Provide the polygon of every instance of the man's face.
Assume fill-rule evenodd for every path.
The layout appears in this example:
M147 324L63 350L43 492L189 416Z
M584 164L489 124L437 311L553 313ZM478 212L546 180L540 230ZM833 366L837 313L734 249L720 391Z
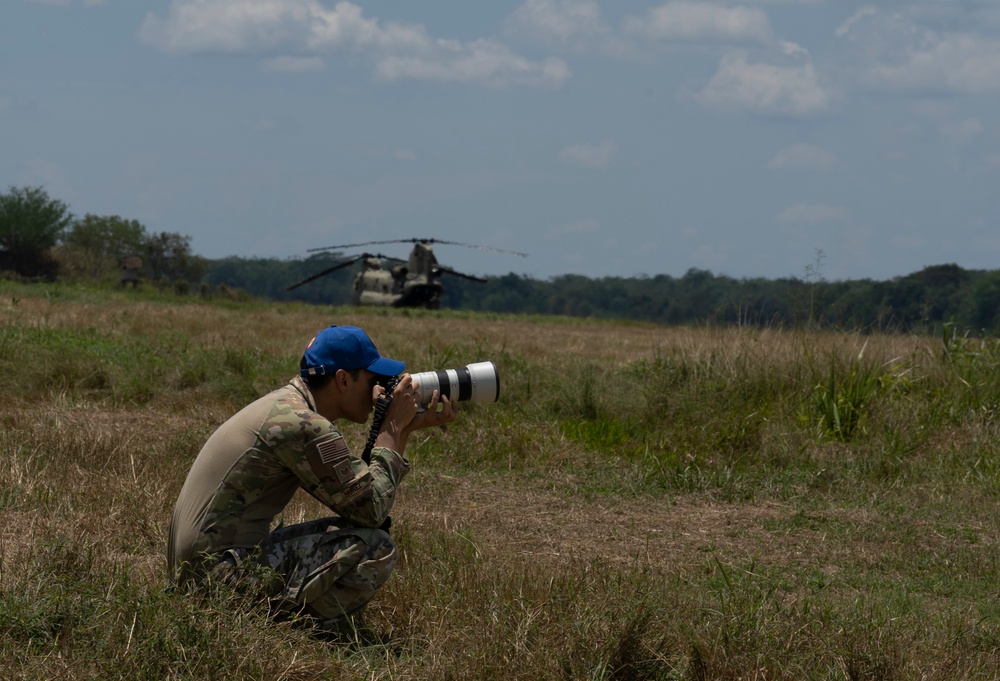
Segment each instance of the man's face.
M365 423L374 406L373 391L380 377L376 374L366 369L360 369L357 373L359 378L355 379L349 372L348 374L350 383L349 396L348 418L352 421L358 423Z

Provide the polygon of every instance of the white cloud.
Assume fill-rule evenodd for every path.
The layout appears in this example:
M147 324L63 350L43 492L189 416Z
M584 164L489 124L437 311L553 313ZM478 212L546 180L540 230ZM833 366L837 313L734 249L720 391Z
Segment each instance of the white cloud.
M832 152L814 145L803 143L796 143L778 152L766 166L771 169L784 169L829 171L836 162L836 155Z
M597 145L580 144L567 146L558 153L560 161L572 165L589 168L602 168L607 166L611 163L617 152L617 148L612 140L608 139Z
M905 56L895 64L877 64L868 71L867 79L870 85L904 91L942 91L954 93L971 94L994 92L1000 91L1000 41L984 38L970 34L948 34L941 36L929 36L927 41L916 47L907 48Z
M323 59L318 57L301 57L281 56L273 58L264 61L262 68L266 71L271 72L302 72L322 70L326 67Z
M140 37L148 44L169 52L227 51L232 52L258 52L278 49L312 51L326 51L343 48L350 49L414 50L427 49L434 41L419 24L410 26L390 22L383 25L377 20L364 17L362 8L345 0L328 9L317 0L171 0L166 17L162 18L151 12L146 17L140 29Z
M855 25L862 21L865 17L877 15L877 9L871 6L866 6L859 10L851 17L842 23L835 31L835 35L839 37L843 37L847 35Z
M807 57L810 53L806 49L796 43L788 41L780 42L779 47L783 53L791 57Z
M712 3L689 0L671 0L665 4L651 9L645 15L626 17L623 25L626 32L659 40L690 41L753 41L767 43L773 39L773 33L766 14L760 9L738 6L729 7Z
M702 91L695 96L696 100L707 108L729 111L747 111L763 115L809 116L826 112L831 107L831 97L820 84L813 65L809 63L798 65L779 65L763 63L749 63L745 54L735 53L724 57L716 73Z
M454 41L438 41L434 49L407 55L389 55L377 59L376 72L382 79L391 80L408 78L449 82L478 83L491 86L533 85L560 85L572 75L567 64L561 59L549 58L540 62L532 61L515 54L502 44L487 39L465 44Z
M542 41L557 44L583 46L597 39L602 39L610 33L610 29L601 17L601 12L596 0L528 0L511 14L506 23L506 30L512 33L529 36Z
M798 203L788 208L776 217L779 224L804 224L813 225L825 222L846 220L847 216L846 209L841 206L832 206L823 203L813 204Z
M1000 92L1000 40L984 33L981 24L973 31L936 31L912 18L921 15L918 6L907 12L884 13L866 6L837 29L837 36L856 43L859 49L854 50L863 83L873 89L906 93L980 94ZM952 30L957 23L950 23Z
M385 22L365 17L362 8L350 2L340 1L330 10L318 0L171 0L165 18L149 12L140 30L140 38L147 44L168 52L184 53L210 51L259 53L276 52L313 56L336 50L348 50L365 55L375 62L376 74L385 79L413 78L461 82L476 82L492 85L559 85L570 76L569 68L559 59L533 61L515 54L502 44L488 40L464 42L432 38L422 25ZM300 63L315 68L317 61Z

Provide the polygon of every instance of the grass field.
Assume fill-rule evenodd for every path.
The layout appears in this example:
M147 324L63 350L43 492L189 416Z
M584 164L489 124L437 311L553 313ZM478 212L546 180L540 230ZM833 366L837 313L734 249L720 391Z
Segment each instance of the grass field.
M0 282L0 679L686 679L999 679L1000 663L1000 342L949 329L936 338L749 329L676 328L570 319L302 306L165 296L154 292ZM195 598L168 590L164 558L168 518L189 465L211 431L249 400L288 381L311 334L332 322L367 328L384 354L406 360L411 371L456 367L491 358L499 367L503 392L499 404L463 405L458 420L441 433L422 431L410 439L411 470L393 512L393 535L403 554L393 578L374 598L353 636L325 640L294 622L273 623L264 607L224 592ZM318 516L325 510L304 494L286 511L286 524ZM367 429L351 425L344 428L359 452Z

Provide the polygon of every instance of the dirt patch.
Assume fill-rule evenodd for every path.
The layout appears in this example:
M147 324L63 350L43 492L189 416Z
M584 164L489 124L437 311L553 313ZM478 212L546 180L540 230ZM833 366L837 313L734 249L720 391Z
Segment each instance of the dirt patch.
M555 564L594 560L605 564L684 572L716 559L740 563L756 558L778 563L825 560L816 551L828 552L810 531L797 532L794 538L775 532L766 525L794 517L795 509L774 503L719 503L698 496L621 498L567 494L550 481L529 483L521 480L472 476L458 477L431 474L435 479L402 486L393 515L397 525L404 524L416 536L439 530L465 535L484 556L521 556L525 561ZM324 514L324 508L310 498L299 498L290 506L285 522L297 522Z
M564 495L558 491L487 479L453 478L432 489L406 492L397 506L401 519L420 527L442 527L453 532L469 532L484 551L523 555L526 559L579 560L596 559L606 563L637 564L663 568L704 561L707 554L718 551L733 555L750 553L766 534L761 521L789 512L770 505L761 506L718 504L703 500L658 498L620 499L609 497L588 498Z

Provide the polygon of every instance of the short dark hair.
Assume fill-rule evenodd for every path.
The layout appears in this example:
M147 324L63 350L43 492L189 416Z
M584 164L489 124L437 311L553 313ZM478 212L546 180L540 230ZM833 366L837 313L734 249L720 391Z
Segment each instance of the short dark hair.
M319 390L326 386L333 378L335 374L310 374L306 373L302 375L302 379L311 390ZM360 376L360 369L347 370L354 380L358 380ZM300 361L300 369L304 370L308 367L304 355Z

